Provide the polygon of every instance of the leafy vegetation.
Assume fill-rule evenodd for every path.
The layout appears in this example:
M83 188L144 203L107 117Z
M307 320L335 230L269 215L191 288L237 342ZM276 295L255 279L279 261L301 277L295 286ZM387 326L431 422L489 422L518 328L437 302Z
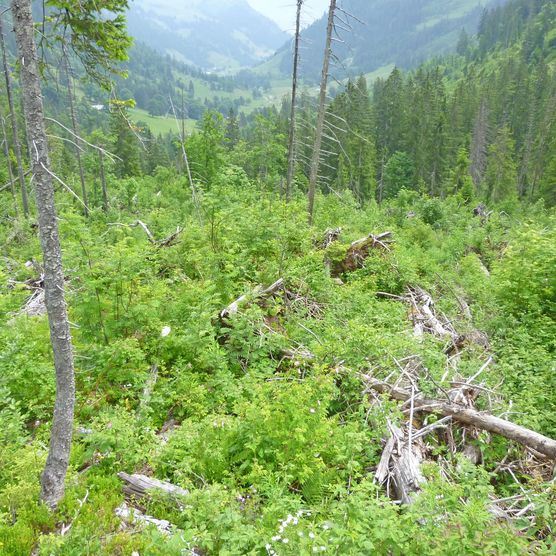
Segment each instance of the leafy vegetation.
M455 382L481 375L475 406L554 439L556 435L556 259L554 74L553 3L518 0L485 15L477 38L462 36L459 54L405 75L396 68L369 91L364 77L346 84L327 108L328 123L313 224L307 224L306 194L314 105L307 92L299 101L300 139L294 192L289 202L283 199L289 107L263 109L248 119L207 109L187 137L130 123L130 115L143 118L131 102L112 100L109 110L96 112L80 97L78 114L87 143L48 119L52 169L60 179L56 195L76 371L75 429L65 495L54 511L39 501L40 475L46 461L56 387L47 319L41 299L43 268L34 207L28 221L15 212L20 203L5 187L0 203L0 554L70 556L79 554L210 555L389 554L399 555L552 554L556 548L553 463L501 436L471 427L436 428L427 438L428 458L421 464L423 481L410 504L396 504L375 476L393 427L441 427L435 415L410 415L407 406L372 392L368 377L383 381L406 380L404 362L418 360L421 372L412 386L431 398L451 395ZM137 473L177 485L189 492L182 500L155 495L129 503L151 518L170 522L164 530L121 515L125 497L119 473ZM415 332L416 315L406 296L418 287L429 292L443 323L458 332L457 339ZM89 202L88 217L74 190L78 182L75 143L81 145ZM51 82L44 87L50 115L65 124L64 99ZM526 500L523 511L501 520L494 501ZM345 265L354 241L370 236L372 246ZM260 292L281 278L283 287L266 297ZM8 164L0 166L0 183L9 182ZM146 86L130 64L131 84ZM464 343L454 370L454 345ZM481 456L472 462L466 450L471 446ZM236 310L222 311L244 295ZM11 165L14 139L7 137Z

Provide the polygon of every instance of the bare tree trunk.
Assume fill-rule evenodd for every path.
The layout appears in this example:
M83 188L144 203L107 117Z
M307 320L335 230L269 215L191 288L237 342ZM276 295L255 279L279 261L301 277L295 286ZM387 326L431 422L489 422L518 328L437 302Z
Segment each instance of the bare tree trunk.
M30 147L38 213L39 233L43 255L45 296L56 375L56 397L49 453L41 479L41 499L51 507L55 507L64 494L64 484L71 448L75 393L73 354L64 290L64 281L56 211L55 207L47 139L44 124L44 113L31 7L31 0L11 0L20 69L21 87L28 140Z
M62 46L63 51L65 71L67 80L67 89L69 106L72 125L72 130L75 137L79 137L77 119L75 109L73 90L73 82L70 64L66 48L65 46ZM76 145L75 151L78 165L84 209L84 213L87 218L89 215L88 197L85 182L84 171L81 157L80 148Z
M315 139L311 161L308 198L308 211L309 223L311 226L313 219L315 194L319 168L323 131L326 107L326 99L330 62L332 50L332 35L334 28L334 22L337 0L331 0L329 8L326 41L320 87L319 104Z
M470 173L477 191L480 189L486 168L489 137L489 111L485 100L483 99L481 102L480 108L475 121L472 137L470 159L471 157Z
M13 92L11 76L7 59L4 35L2 24L2 19L0 16L0 45L2 52L2 57L8 103L10 114L13 139L18 171L18 175L21 191L23 211L26 218L29 216L29 207L26 187L22 161L21 146L19 140L17 121L13 98Z
M292 82L292 90L290 122L288 145L288 170L286 188L286 201L289 202L295 170L296 150L295 146L296 132L296 112L297 92L299 53L301 18L301 12L304 0L297 0L296 23L294 45L294 56Z
M15 182L13 175L11 164L8 141L3 114L0 113L0 123L1 125L4 149L8 171L9 182L9 186L11 191L14 203L14 207L16 218L18 215L17 198L15 190L14 182Z
M108 211L108 205L109 207L108 198L107 187L104 169L104 155L101 149L99 152L99 166L101 185L102 189L103 205L103 211L106 212Z

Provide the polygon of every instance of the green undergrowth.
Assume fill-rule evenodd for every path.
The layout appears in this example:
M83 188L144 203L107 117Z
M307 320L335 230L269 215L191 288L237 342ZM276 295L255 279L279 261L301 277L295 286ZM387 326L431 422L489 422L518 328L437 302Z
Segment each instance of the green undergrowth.
M95 209L87 221L61 197L60 222L76 361L77 394L75 439L66 495L57 512L51 513L37 503L40 472L45 461L55 389L46 318L18 314L30 294L24 283L38 274L28 262L41 260L35 228L2 223L0 271L0 554L13 555L139 554L143 555L220 554L356 554L550 554L555 545L545 526L554 516L553 491L539 498L537 528L495 521L488 511L489 496L515 495L516 485L493 470L508 451L519 458L519 450L496 437L478 436L485 463L477 467L466 464L440 443L437 448L450 471L449 480L434 463L424 467L430 483L410 508L399 508L373 480L388 422L403 419L395 402L372 405L361 375L392 376L403 359L419 355L426 371L419 384L424 392L436 394L448 362L444 342L429 336L421 343L413 335L408 305L391 296L403 296L408 286L423 286L461 334L476 328L489 334L494 361L482 380L503 395L495 411L511 409L511 419L556 437L555 321L556 303L556 218L539 207L494 213L486 223L472 216L472 207L457 196L438 200L403 191L390 203L359 208L351 197L319 197L316 224L308 228L303 195L286 205L274 193L249 181L240 168L228 167L203 194L200 215L192 208L186 181L161 168L154 176L111 182L113 202L108 214ZM152 528L123 527L114 511L123 501L119 471L143 473L178 484L191 493L181 506L160 499L148 503L145 512L175 524L174 533L165 535ZM341 258L352 240L388 230L394 234L390 250L373 249L363 268L334 280L324 262ZM291 295L249 305L226 324L218 320L219 311L258 284L266 286L283 277ZM486 358L481 348L469 348L459 364L463 377L474 375ZM144 222L158 241L182 227L179 240L165 248L152 245L137 220ZM326 228L341 226L341 240L324 251L315 246ZM547 491L537 477L518 477L525 488ZM313 354L313 358L284 359L286 349ZM473 322L462 316L460 300L470 305ZM151 393L145 393L155 368L157 378Z

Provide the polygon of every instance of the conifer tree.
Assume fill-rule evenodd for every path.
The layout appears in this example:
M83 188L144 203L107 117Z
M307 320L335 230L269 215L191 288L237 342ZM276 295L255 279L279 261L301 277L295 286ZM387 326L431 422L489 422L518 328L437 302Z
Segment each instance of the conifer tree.
M488 153L488 161L485 175L484 186L485 195L488 201L496 203L506 199L517 198L517 165L515 161L515 151L514 142L510 130L507 126L503 126L498 132L495 140L489 148Z

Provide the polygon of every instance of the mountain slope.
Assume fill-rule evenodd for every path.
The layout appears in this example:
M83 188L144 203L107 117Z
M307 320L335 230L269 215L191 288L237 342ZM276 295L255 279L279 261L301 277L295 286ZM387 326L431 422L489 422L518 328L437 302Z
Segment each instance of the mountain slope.
M276 24L252 8L246 0L190 0L186 4L177 3L172 0L136 0L128 13L128 25L130 33L137 39L162 52L168 53L180 60L205 69L222 72L253 65L267 57L283 44L288 35L280 30Z
M345 11L354 15L360 22L351 20L352 32L337 30L343 42L335 42L335 53L343 64L334 70L334 75L342 77L359 73L368 73L391 64L404 68L413 68L429 57L443 54L455 49L461 29L475 33L485 7L503 3L503 0L343 0L340 5ZM303 34L304 46L301 63L302 73L308 79L315 80L319 77L324 43L326 20L324 16L306 29ZM268 64L286 74L291 72L290 44L286 43ZM344 20L349 19L340 11L339 16Z

